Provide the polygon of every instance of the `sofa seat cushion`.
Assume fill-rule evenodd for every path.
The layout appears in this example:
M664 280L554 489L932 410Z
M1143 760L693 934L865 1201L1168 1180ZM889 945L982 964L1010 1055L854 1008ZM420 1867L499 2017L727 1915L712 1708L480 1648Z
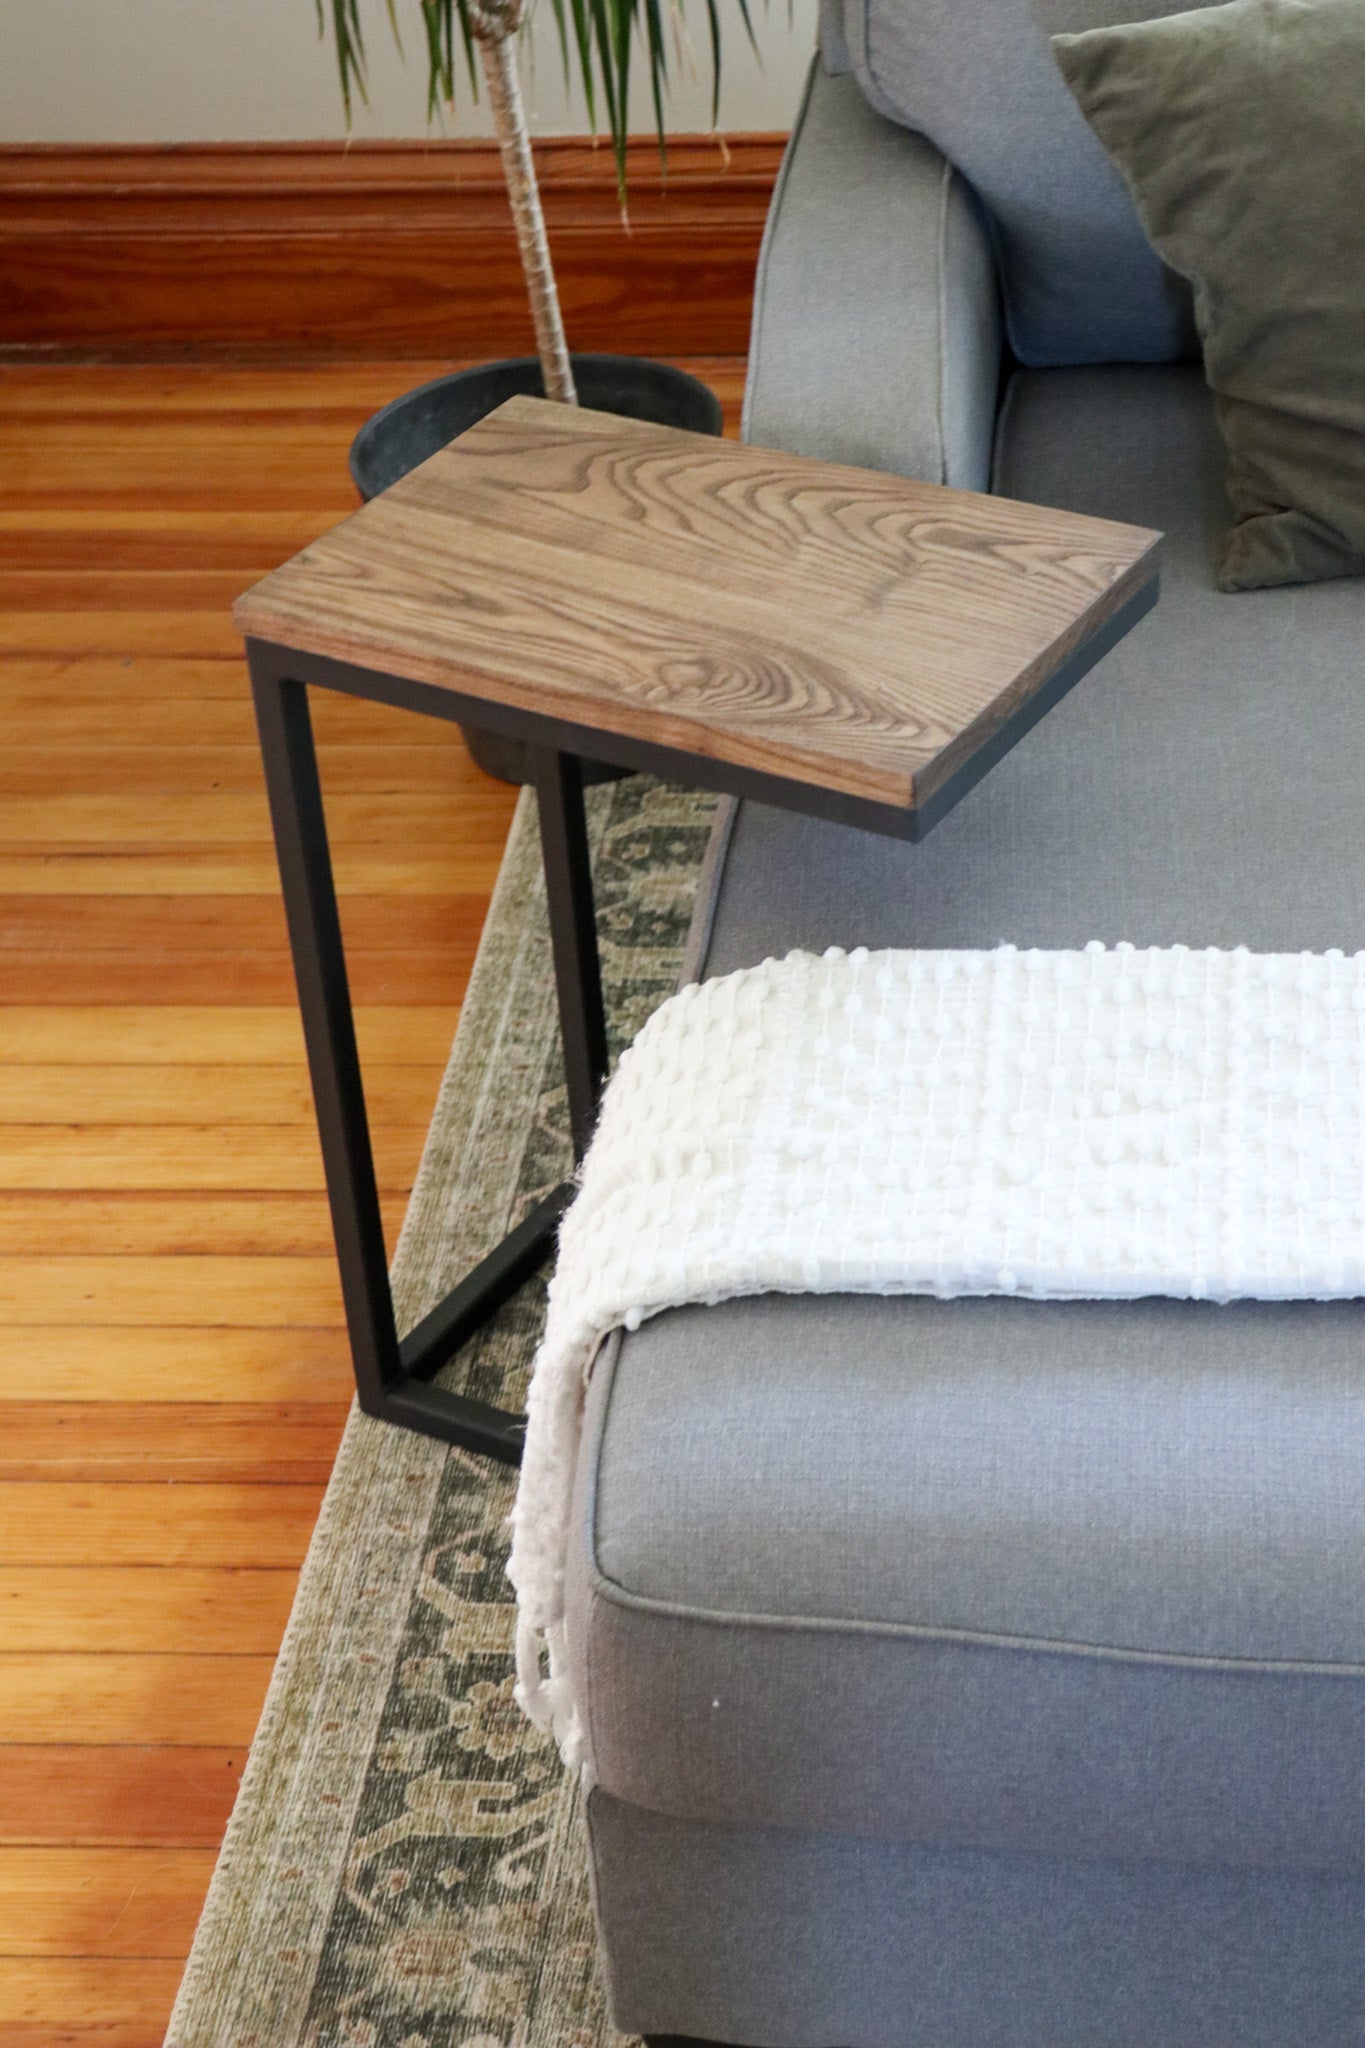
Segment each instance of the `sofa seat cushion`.
M617 1343L593 1376L568 1588L569 1653L597 1779L614 1795L669 1814L983 1846L1308 1868L1365 1868L1365 1305L1045 1302L766 1297L669 1313ZM1162 527L1168 535L1162 604L918 847L746 805L730 842L705 962L717 974L799 945L1078 946L1091 938L1281 950L1365 946L1365 584L1347 582L1226 597L1213 584L1223 505L1220 443L1203 383L1183 369L1023 373L1003 413L997 481L1007 493Z

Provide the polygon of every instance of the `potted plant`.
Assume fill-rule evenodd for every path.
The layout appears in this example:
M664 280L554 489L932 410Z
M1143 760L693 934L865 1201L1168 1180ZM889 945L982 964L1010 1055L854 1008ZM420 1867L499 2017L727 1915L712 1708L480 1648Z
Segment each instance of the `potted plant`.
M476 94L481 72L493 115L534 327L537 355L477 365L405 393L368 420L357 435L349 458L353 479L366 499L391 484L511 395L527 393L710 434L721 432L721 405L706 385L673 366L637 357L568 352L520 87L516 45L527 16L527 0L418 0L425 39L429 119L451 104L462 58ZM567 67L575 69L594 126L599 102L605 108L624 211L632 45L639 34L646 50L661 156L665 153L663 95L669 73L664 8L658 0L551 0ZM355 97L365 95L365 53L359 1L315 0L321 35L331 26L348 126ZM515 743L467 732L472 753L488 771L510 780L522 780L523 752ZM707 0L715 119L720 77L720 36L717 0ZM752 40L748 0L736 1ZM395 0L387 0L390 26L398 34Z

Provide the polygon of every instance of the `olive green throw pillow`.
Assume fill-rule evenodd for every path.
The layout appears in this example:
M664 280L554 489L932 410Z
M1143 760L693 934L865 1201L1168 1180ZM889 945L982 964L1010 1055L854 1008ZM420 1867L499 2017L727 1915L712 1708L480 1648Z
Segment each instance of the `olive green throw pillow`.
M1228 486L1237 522L1226 544L1219 581L1231 591L1365 573L1365 0L1228 0L1185 13L1051 38L1060 67L1084 114L1131 187L1144 227L1166 264L1192 281L1206 367L1228 453Z

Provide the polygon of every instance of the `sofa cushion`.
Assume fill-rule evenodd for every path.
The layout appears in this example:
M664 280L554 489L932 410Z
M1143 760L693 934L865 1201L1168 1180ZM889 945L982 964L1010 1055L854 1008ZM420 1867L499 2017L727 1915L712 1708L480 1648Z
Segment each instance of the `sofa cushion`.
M635 1804L699 1818L835 1828L930 1842L1315 1868L1365 1868L1365 1311L1353 1304L1037 1303L770 1297L667 1314L618 1344L594 1376L571 1563L569 1647L599 1782ZM706 968L719 973L796 945L1082 945L1088 938L1282 949L1365 946L1365 702L1360 671L1365 585L1341 583L1224 597L1212 580L1222 521L1221 452L1208 394L1192 371L1114 369L1021 374L1003 413L997 481L1007 492L1167 529L1163 603L918 848L756 807L740 809L715 910Z
M653 1815L614 1800L597 1788L585 1803L606 1987L621 2032L810 2048L853 2042L861 2048L1357 2048L1365 2004L1365 1886L1322 1875L1018 1856L833 1834L733 1828Z
M1176 16L1054 38L1053 50L1079 105L1127 180L1150 238L1172 267L1192 282L1206 369L1228 451L1228 489L1237 518L1223 557L1222 585L1229 590L1365 574L1365 154L1360 133L1365 91L1365 8L1356 0L1223 0Z
M1172 360L1198 353L1188 287L1161 263L1146 239L1126 186L1076 107L1050 54L1049 34L1178 12L1183 0L841 0L829 0L840 17L849 63L867 99L883 114L928 136L976 190L995 226L1011 342L1019 360L1031 366Z

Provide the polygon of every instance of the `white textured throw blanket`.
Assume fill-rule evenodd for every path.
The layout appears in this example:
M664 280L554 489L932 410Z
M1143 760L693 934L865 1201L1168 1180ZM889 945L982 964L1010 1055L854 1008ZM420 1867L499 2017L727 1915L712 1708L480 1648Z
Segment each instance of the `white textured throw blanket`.
M680 991L653 1016L619 1065L562 1234L544 1339L535 1364L510 1569L519 1600L519 1699L573 1759L580 1743L562 1659L563 1578L569 1505L587 1374L603 1337L675 1305L779 1290L1055 1297L1327 1298L1365 1294L1365 955L1262 955L1091 944L1083 951L803 953Z

